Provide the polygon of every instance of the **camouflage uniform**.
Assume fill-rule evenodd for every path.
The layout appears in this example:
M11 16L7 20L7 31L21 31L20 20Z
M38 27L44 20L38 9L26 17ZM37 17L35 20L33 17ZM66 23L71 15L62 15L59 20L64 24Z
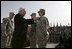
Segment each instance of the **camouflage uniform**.
M37 43L39 48L45 48L47 43L48 37L47 31L49 27L49 23L47 18L44 16L45 14L45 10L43 9L39 9L41 10L37 12L40 13L41 12L43 14L40 18L41 19L37 20L36 32L37 34L36 33L37 39Z
M36 48L36 24L32 24L31 27L32 27L29 33L29 37L30 43L30 48Z
M29 34L30 44L30 48L36 48L36 23L34 24L32 24L31 27ZM31 16L35 15L36 17L36 13L32 13Z
M4 36L2 36L4 34L6 34L5 29L4 25L5 26L2 22L1 24L1 43L1 48L5 48L6 44L5 45L6 41L6 37Z
M47 30L49 26L49 23L47 18L43 16L41 17L39 18L41 19L37 20L36 32L37 34L36 33L37 39L37 43L40 49L41 48L45 48L47 41L48 35L47 34Z
M52 30L50 35L50 39L52 40L49 40L53 43L55 39L54 40L54 35L55 33L53 29Z
M3 23L1 27L2 27L2 34L7 34L9 36L5 37L2 36L1 39L2 44L1 44L3 48L6 47L10 46L12 36L13 32L13 22L9 17L7 18L3 18Z

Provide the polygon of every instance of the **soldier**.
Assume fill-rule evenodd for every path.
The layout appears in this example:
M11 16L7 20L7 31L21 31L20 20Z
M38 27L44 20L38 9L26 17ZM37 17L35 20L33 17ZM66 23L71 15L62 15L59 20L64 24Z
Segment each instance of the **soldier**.
M55 39L55 32L53 28L52 27L51 36L51 42L53 43Z
M49 24L48 19L44 16L45 14L45 10L44 9L40 9L40 11L38 11L40 18L41 19L37 20L36 32L37 34L36 33L37 37L37 43L39 48L45 48L46 46L48 36L47 37L48 34L47 33L48 27L49 29Z
M30 48L36 48L36 24L32 24L30 30L29 34L30 44ZM36 16L36 13L33 13L30 15L33 20Z
M13 18L15 14L12 12L10 12L9 15L9 17L3 18L3 22L1 26L2 28L1 27L2 34L1 32L2 36L2 44L1 44L3 48L8 48L6 47L10 46L11 41L13 32L13 23L12 18Z

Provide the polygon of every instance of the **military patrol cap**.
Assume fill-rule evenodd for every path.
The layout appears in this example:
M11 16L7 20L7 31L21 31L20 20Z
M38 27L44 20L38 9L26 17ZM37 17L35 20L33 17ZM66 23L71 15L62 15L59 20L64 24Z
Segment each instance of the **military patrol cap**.
M15 15L14 12L10 12L10 14Z
M36 13L32 13L30 16L36 15Z
M45 13L45 10L44 9L40 9L40 11L38 11L38 13L41 12Z
M45 10L43 9L39 9L41 10L37 12L40 13L40 12L44 14L42 15L45 15Z

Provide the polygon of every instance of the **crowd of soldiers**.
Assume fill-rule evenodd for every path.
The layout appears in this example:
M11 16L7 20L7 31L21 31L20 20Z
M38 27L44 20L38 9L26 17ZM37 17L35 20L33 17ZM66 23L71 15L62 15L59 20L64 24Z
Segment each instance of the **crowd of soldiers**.
M58 33L55 29L55 32L53 27L52 26L51 31L49 35L49 39L48 42L53 43L60 43L55 47L58 48L69 48L71 45L70 46L71 42L70 44L71 40L71 26L62 26L64 27L59 27L59 31Z
M55 47L57 48L70 48L71 46L71 26L66 27L68 26L65 27L64 25L64 28L62 28L60 36L60 42L58 46Z
M59 40L59 34L56 30L55 32L53 28L51 28L51 31L49 33L49 37L48 42L55 43L57 43Z

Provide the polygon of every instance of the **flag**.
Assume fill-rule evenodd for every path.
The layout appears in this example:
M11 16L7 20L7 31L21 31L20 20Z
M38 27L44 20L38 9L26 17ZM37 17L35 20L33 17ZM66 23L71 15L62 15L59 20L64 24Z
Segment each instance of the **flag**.
M50 34L51 30L51 27L49 25L49 30L48 30Z
M50 23L48 31L50 34L51 30L50 27L51 29L51 25Z
M56 31L55 22L53 26L54 31Z
M57 22L57 32L59 32L59 27Z
M60 22L60 27L62 27L61 23Z
M69 22L68 25L69 26L70 26Z
M60 22L60 32L62 30L62 26Z

